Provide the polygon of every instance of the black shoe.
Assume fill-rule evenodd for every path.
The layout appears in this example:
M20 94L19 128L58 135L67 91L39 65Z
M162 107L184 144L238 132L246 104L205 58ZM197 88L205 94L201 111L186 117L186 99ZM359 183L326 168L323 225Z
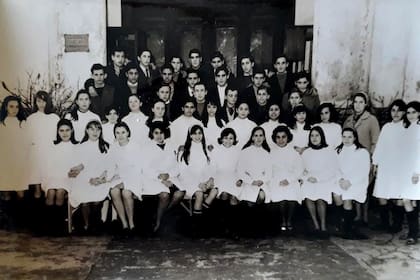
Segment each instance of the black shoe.
M417 238L415 238L409 237L408 239L407 237L406 244L407 245L413 245L417 244L417 240L418 242Z

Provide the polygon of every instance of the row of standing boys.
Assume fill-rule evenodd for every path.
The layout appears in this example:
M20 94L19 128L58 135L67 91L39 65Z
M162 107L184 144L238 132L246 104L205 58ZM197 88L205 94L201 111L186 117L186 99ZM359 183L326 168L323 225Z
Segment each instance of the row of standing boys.
M91 69L92 77L85 82L85 89L79 91L69 112L60 118L50 113L50 95L40 91L34 99L34 112L26 119L20 99L11 95L3 100L0 117L3 159L0 174L0 185L4 200L10 200L10 191L15 191L21 197L30 184L45 192L46 204L52 207L62 207L67 193L72 208L82 208L85 230L89 229L90 203L105 201L105 207L111 201L125 232L134 230L134 199L156 194L159 198L154 229L158 231L163 213L186 198L193 198L193 215L198 216L218 197L233 207L242 201L252 204L275 203L280 205L279 222L283 231L293 231L292 218L296 204L305 203L313 222L315 235L327 238L326 205L334 202L336 206L337 226L342 224L343 238L365 238L354 226L354 222L360 223L367 222L367 197L369 184L376 174L376 182L373 195L379 199L381 221L384 228L389 229L388 204L393 203L393 231L400 231L405 209L409 225L408 244L416 244L418 232L418 210L415 202L420 196L418 150L420 146L419 103L415 101L406 104L398 99L390 105L390 121L381 131L376 117L368 112L368 97L360 92L353 96L353 113L343 122L343 128L337 121L335 107L330 103L320 104L316 89L311 86L307 73L290 74L287 70L288 62L285 56L278 56L273 64L275 71L257 69L251 56L240 58L242 73L235 78L226 65L222 54L215 51L208 69L203 65L199 50L190 50L190 68L183 71L181 57L174 57L158 71L151 62L152 53L146 49L139 52L138 62L127 62L123 51L117 49L111 54L112 63L108 68L96 63ZM25 158L26 152L31 156L29 162ZM40 197L40 192L36 191L35 196ZM371 157L374 165L371 171Z

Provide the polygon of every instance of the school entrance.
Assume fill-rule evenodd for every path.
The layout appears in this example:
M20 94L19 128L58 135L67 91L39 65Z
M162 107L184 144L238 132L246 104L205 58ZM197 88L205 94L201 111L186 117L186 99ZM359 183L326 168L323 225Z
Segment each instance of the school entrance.
M108 59L114 46L119 46L125 49L130 59L136 58L137 51L144 48L152 50L156 65L160 66L173 55L180 55L187 63L188 51L193 48L201 49L204 62L208 62L210 54L216 50L224 54L228 66L235 75L238 71L237 58L250 53L255 59L256 64L268 69L272 66L272 60L276 55L284 53L289 57L291 71L295 72L305 70L309 72L311 68L312 26L294 26L295 0L285 0L281 1L273 0L254 1L248 0L202 0L198 1L188 0L122 0L122 27L108 27L107 38Z

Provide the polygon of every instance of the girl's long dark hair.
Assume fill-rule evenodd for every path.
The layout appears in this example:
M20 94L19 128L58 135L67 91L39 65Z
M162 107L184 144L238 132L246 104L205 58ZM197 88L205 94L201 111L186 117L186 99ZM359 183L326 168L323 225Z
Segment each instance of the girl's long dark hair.
M75 139L75 134L73 126L71 121L66 119L60 119L57 124L57 129L56 138L53 142L54 145L56 145L62 142L62 140L58 132L60 127L63 126L68 126L70 127L72 131L71 134L70 141L72 144L76 144L80 143Z
M212 98L209 98L205 105L205 109L202 118L202 122L205 128L206 127L207 127L209 119L209 116L207 110L207 105L209 105L209 104L217 107L217 110L215 115L216 123L219 128L223 128L222 115L221 107L219 105L217 101Z
M102 126L100 122L96 120L92 120L87 123L85 130L85 134L81 142L80 141L81 144L87 141L88 141L89 137L86 131L89 128L93 126L95 126L101 130L100 135L98 141L98 146L101 153L107 153L109 148L109 143L108 143L103 139L103 135Z
M36 103L36 99L40 99L46 102L45 113L46 114L48 114L53 113L53 109L52 102L50 96L47 92L43 91L38 91L35 96L34 101L33 109L33 113L37 112L39 109Z
M7 109L8 103L12 101L16 101L18 104L18 111L17 116L16 116L20 123L21 125L21 122L26 120L26 114L23 108L21 100L18 96L10 95L6 97L5 98L1 106L0 113L0 124L1 122L4 126L4 122L7 117Z
M254 144L253 143L252 138L255 132L259 130L261 130L263 133L265 139L264 140L262 144L263 149L264 149L268 152L270 152L270 149L266 140L265 132L263 128L259 126L256 127L255 126L252 130L250 138L247 142L243 147L242 150L243 150L249 147Z
M91 97L89 93L89 92L84 89L82 89L78 91L74 100L73 108L72 109L70 113L72 120L77 121L78 119L78 115L79 107L76 102L76 101L81 94L85 94L88 95L90 101L91 101ZM90 110L92 105L90 103L89 110Z
M413 101L408 103L406 109L412 108L418 112L420 113L420 102L416 101ZM411 125L411 124L407 117L407 114L405 114L403 121L404 127L407 128ZM417 122L418 124L420 120L418 120Z
M164 101L160 99L155 99L151 104L151 106L149 110L149 116L146 121L146 125L150 128L153 122L154 117L154 113L153 113L152 109L156 103L161 102L164 104L165 108L165 113L163 116L163 123L168 126L169 126L170 122L168 117L166 113L166 105Z
M312 148L313 149L321 149L327 147L328 147L328 143L327 145L326 140L325 134L322 128L318 126L314 126L310 131L308 137L308 147ZM313 131L317 131L320 135L321 138L321 142L319 146L315 146L314 143L313 145L310 139L311 138L311 134Z
M207 162L210 162L210 159L207 153L205 135L204 137L204 132L203 128L199 125L193 125L189 131L188 132L186 140L184 146L184 150L182 155L181 158L186 164L187 166L189 163L189 157L191 152L191 148L192 142L191 135L197 131L198 130L200 130L201 131L203 136L202 141L202 145L203 151L207 159Z
M330 117L329 122L333 123L331 122L337 123L338 119L338 113L333 104L329 102L325 102L327 103L323 103L318 107L317 112L317 122L322 122L321 117L320 118L321 113L324 108L328 108L330 113Z
M342 130L342 136L344 132L349 131L353 133L354 139L355 137L354 143L357 149L365 148L359 141L358 134L356 130L352 128L347 127ZM342 142L340 145L336 147L336 150L338 154L341 152L344 146L344 145Z
M303 128L305 129L303 130L310 130L311 128L309 117L309 114L307 108L303 105L298 105L294 107L291 113L292 115L292 119L290 124L289 125L290 128L295 129L297 126L297 121L295 117L298 113L303 112L307 113L306 114L305 124Z

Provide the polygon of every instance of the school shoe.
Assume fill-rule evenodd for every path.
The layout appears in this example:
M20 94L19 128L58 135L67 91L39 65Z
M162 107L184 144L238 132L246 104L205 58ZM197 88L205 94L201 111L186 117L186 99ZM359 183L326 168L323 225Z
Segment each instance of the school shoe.
M419 239L415 238L409 237L411 238L407 238L406 243L406 245L413 245L417 244L418 240Z

